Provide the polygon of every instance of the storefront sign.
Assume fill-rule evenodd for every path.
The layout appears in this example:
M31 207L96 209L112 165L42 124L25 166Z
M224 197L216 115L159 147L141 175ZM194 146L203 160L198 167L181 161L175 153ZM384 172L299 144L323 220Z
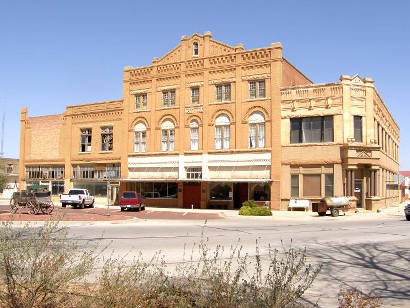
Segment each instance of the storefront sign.
M185 113L187 114L198 113L202 113L203 111L203 107L199 107L195 108L185 108Z

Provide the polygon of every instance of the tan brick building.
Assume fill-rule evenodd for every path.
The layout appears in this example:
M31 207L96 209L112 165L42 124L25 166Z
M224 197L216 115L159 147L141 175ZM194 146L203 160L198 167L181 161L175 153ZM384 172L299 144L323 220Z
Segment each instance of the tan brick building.
M137 68L127 67L124 71L122 100L72 106L68 106L63 114L40 117L29 117L24 107L21 116L20 182L22 188L33 183L48 184L55 195L72 187L86 187L99 198L107 194L106 178L110 177L109 193L113 202L119 191L134 190L143 193L149 205L175 207L220 208L237 208L244 200L253 199L261 203L269 202L273 209L287 209L290 199L307 199L315 203L324 195L351 196L352 204L372 209L390 204L398 194L389 187L398 169L399 130L369 78L342 76L340 83L314 84L282 56L282 46L277 42L266 48L246 50L240 44L234 47L213 40L210 33L182 38L180 44L160 59L154 58L151 65Z

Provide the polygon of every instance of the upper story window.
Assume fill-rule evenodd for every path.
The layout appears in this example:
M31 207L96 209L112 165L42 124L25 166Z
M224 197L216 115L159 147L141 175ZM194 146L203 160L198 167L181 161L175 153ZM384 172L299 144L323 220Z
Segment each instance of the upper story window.
M8 164L6 172L9 174L13 173L13 169L14 169L12 164Z
M136 110L145 109L147 108L147 94L140 94L135 96L135 108Z
M354 136L355 142L362 142L362 117L360 116L354 116Z
M216 119L215 124L215 149L229 149L230 147L230 121L228 116L224 114L222 114Z
M135 126L134 130L135 134L134 139L134 152L146 152L146 127L143 123L139 123Z
M188 167L190 168L186 168L186 175L187 179L201 179L202 177L202 168L200 167Z
M199 87L193 87L195 88L191 88L191 103L194 104L199 104L199 95L200 91Z
M230 84L227 84L223 85L217 85L216 88L216 101L218 102L231 101L231 86Z
M199 146L199 125L197 121L196 120L192 120L190 124L190 149L193 150L198 150Z
M195 42L193 44L193 56L198 56L198 50L199 52L198 48L198 44L199 43Z
M262 113L258 112L254 112L249 118L249 148L264 148L265 146L265 119Z
M294 144L297 143L310 143L329 142L333 142L334 135L333 130L333 116L326 116L324 117L316 117L296 118L290 119L290 143Z
M101 127L101 151L112 151L113 149L113 128L112 126L108 126L106 127Z
M91 128L84 128L86 129L81 129L81 137L80 152L91 152L92 130Z
M162 102L164 107L176 106L175 105L175 90L169 90L171 91L166 91L162 92Z
M161 128L162 133L161 144L161 150L164 151L174 151L175 130L175 127L173 122L169 120L167 120L162 123Z
M29 179L64 179L64 170L65 170L64 166L29 166L31 167L26 167L26 178Z
M249 83L249 98L252 99L261 98L265 98L265 81L252 81L250 82Z

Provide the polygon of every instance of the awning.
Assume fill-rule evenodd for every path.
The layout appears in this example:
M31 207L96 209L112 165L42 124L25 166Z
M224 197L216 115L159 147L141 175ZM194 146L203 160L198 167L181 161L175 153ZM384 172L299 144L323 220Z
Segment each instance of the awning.
M279 182L279 180L269 179L176 179L178 178L172 179L169 178L165 179L121 179L118 181L125 182L229 182L234 183L239 182L260 183Z

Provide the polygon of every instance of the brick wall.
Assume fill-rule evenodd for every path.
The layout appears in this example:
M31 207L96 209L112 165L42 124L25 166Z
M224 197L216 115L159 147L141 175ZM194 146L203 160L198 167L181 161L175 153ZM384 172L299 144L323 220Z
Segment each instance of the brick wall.
M313 84L311 80L310 80L304 75L295 67L289 62L285 59L283 57L282 68L282 87L301 85Z

